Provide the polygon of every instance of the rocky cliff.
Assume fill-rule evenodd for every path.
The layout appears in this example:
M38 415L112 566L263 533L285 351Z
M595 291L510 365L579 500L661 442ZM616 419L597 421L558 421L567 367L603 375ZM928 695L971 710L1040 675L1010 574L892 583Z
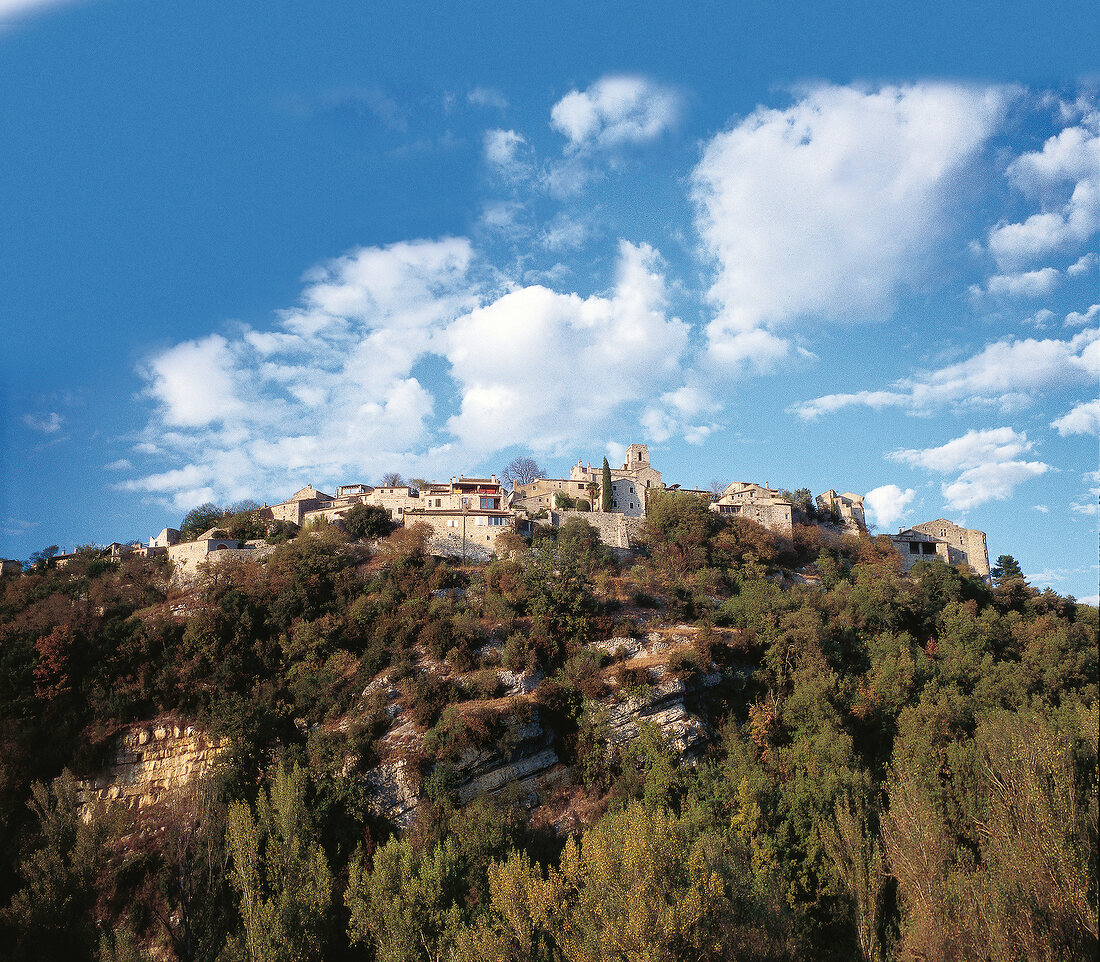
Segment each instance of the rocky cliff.
M87 809L99 803L139 810L148 808L173 795L183 793L212 768L218 759L229 747L228 740L215 738L196 728L168 718L157 721L130 726L112 738L104 768L95 777L81 782L82 802Z

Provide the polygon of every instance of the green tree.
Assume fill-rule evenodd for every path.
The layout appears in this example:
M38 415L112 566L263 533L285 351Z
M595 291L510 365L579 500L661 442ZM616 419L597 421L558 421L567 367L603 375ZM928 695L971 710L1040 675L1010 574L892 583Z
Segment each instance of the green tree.
M180 536L183 541L194 540L197 536L218 524L224 516L224 511L216 505L210 502L206 502L190 510L182 521L180 527Z
M612 511L612 477L611 472L607 458L604 457L602 466L601 487L601 510L606 513Z
M95 877L101 866L101 854L106 832L103 821L97 817L85 822L81 817L77 783L67 770L48 787L39 781L33 784L29 806L37 822L38 845L24 857L18 869L25 885L16 892L9 906L0 913L0 930L9 929L4 944L14 960L93 959L96 946L93 912L96 900Z
M348 534L357 539L371 539L384 537L389 534L393 527L387 510L380 506L360 503L351 508L343 518L343 524Z
M419 853L408 839L394 839L376 850L370 868L366 867L361 850L357 852L350 865L345 901L350 914L348 935L353 945L373 946L378 962L418 962L423 959L435 961L445 958L444 949L454 943L462 918L459 902L463 886L464 867L453 838L446 838L427 852Z
M232 859L231 882L240 897L239 909L244 931L242 940L232 936L226 948L231 957L245 958L252 962L294 962L325 958L325 930L331 901L332 879L323 849L314 839L305 803L306 772L296 764L290 769L282 762L277 768L270 788L259 795L255 816L247 802L233 802L228 811L227 845Z
M1014 557L1010 555L1000 555L991 570L991 575L995 584L999 585L1013 579L1023 579L1024 577L1021 567Z

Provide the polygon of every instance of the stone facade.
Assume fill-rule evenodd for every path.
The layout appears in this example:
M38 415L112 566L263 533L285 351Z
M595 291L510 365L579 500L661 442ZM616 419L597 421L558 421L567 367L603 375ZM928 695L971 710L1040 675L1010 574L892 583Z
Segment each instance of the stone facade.
M623 549L631 549L644 524L644 518L628 516L620 513L588 512L570 510L551 512L551 523L557 528L568 518L579 517L591 525L598 531L601 542L609 547Z
M748 482L732 482L723 492L719 500L710 506L711 510L723 516L742 517L755 522L775 532L790 537L793 533L793 503L779 496L780 492L767 486Z
M980 530L963 528L945 519L941 518L936 520L916 525L910 530L934 537L948 544L950 563L969 565L976 575L989 583L991 581L986 538L986 534Z
M515 529L515 515L505 504L506 497L502 484L494 475L488 478L453 477L449 485L431 484L418 500L418 506L404 510L405 524L424 523L429 525L438 536L485 548L495 549L496 541L502 532Z
M891 539L902 560L904 570L908 573L917 562L937 559L947 564L951 563L948 543L927 534L910 529L901 531L896 535L891 535Z
M638 516L644 516L649 490L664 488L661 472L652 467L649 459L648 446L640 444L630 444L626 450L622 467L611 469L613 493L613 510ZM580 482L586 484L593 482L602 486L602 464L595 466L578 461L571 469L569 480L575 483ZM635 507L630 507L632 501Z
M209 772L229 746L228 740L215 738L193 727L169 719L130 727L113 739L104 770L95 777L79 783L85 812L90 813L92 806L101 803L141 810L191 786Z
M299 526L303 524L304 517L307 512L314 511L330 503L334 500L333 496L317 490L310 484L294 493L289 499L281 503L270 507L273 519L277 521L289 521Z
M840 494L832 488L814 498L817 508L821 513L835 512L843 524L849 528L866 530L866 522L863 503L863 496L847 492Z

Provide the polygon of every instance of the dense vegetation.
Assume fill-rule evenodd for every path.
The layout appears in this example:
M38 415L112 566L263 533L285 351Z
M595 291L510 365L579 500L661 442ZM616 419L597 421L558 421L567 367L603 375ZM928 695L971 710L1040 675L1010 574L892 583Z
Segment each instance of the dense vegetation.
M488 565L464 567L428 556L423 531L403 527L369 549L331 526L284 542L263 564L221 564L186 591L171 585L167 564L134 559L111 563L88 551L67 566L3 580L0 617L0 942L13 959L140 959L152 949L178 959L1057 959L1094 957L1097 946L1097 609L1030 587L1011 558L1000 558L993 588L935 560L904 576L888 540L801 526L789 543L747 521L720 519L692 497L664 495L651 506L644 548L624 568L578 518L530 543L506 538L506 556ZM170 714L232 739L232 759L190 799L135 824L110 811L81 819L75 780L100 770L110 737L128 723ZM609 740L602 706L619 691L643 689L653 680L590 645L675 623L695 626L693 648L670 655L666 670L688 680L714 674L708 751L687 765L653 727L621 747ZM506 743L517 715L545 726L572 775L562 795L582 828L566 837L509 791L458 804L450 765L466 746ZM393 722L375 678L383 671L423 736L414 763L422 778L415 824L402 834L369 813L365 779ZM545 675L530 699L500 699L499 668Z

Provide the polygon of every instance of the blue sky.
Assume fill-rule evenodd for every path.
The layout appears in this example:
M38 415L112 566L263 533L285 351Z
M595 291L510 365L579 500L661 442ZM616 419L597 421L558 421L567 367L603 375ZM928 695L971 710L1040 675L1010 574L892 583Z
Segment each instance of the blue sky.
M991 556L1014 554L1034 583L1081 597L1096 597L1100 333L1100 81L1095 54L1100 18L1096 3L1031 4L685 3L155 3L148 0L0 0L0 400L0 555L23 558L43 546L147 538L201 501L280 500L301 486L377 480L385 470L429 478L500 470L514 454L531 454L553 474L644 441L667 480L705 487L715 478L864 493L880 532L942 516L987 531Z

